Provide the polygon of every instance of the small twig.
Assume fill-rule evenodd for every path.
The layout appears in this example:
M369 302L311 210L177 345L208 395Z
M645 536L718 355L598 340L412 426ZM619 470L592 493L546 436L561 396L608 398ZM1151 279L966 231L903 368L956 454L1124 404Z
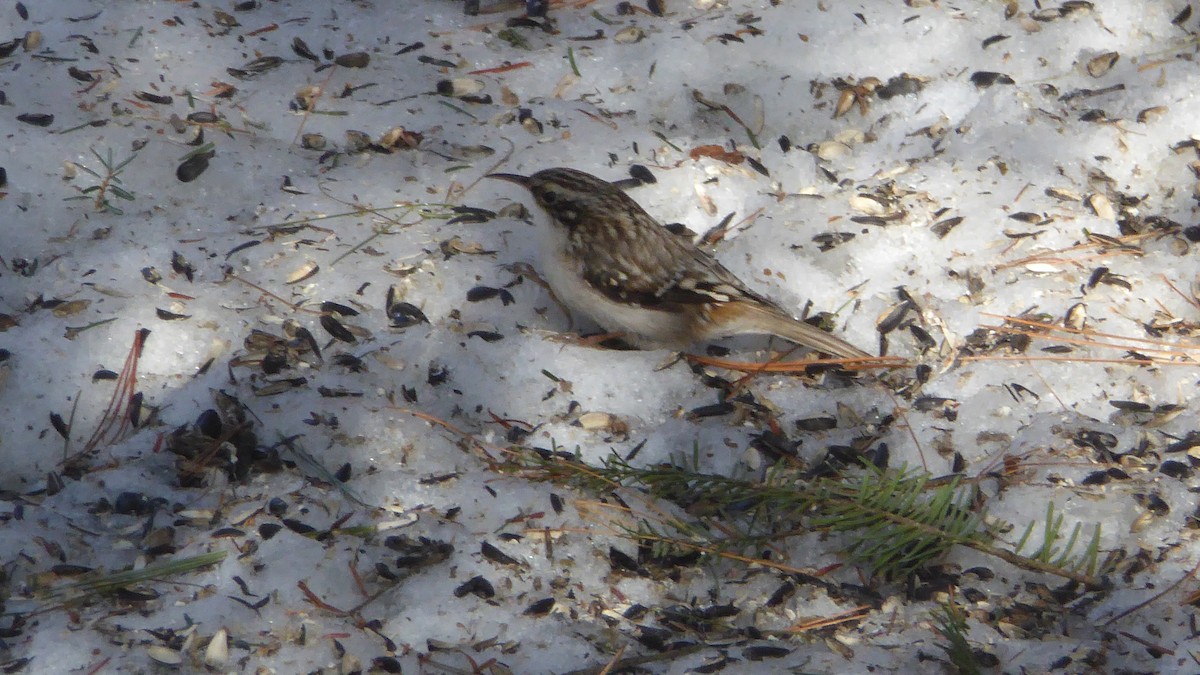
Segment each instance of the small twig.
M362 602L348 610L348 614L353 615L357 615L365 608L390 591L398 588L404 584L401 579L394 583L384 587L371 594Z
M508 148L505 152L493 165L483 172L473 181L467 184L458 192L458 196L464 196L472 189L488 174L494 173L510 160L515 150L515 145L510 138L504 137L504 141L508 143Z
M1150 350L1169 352L1175 349L1200 349L1200 346L1179 345L1165 340L1135 337L1096 331L1089 329L1079 329L1022 318L984 312L982 316L1000 319L1008 323L1028 326L1038 330L1034 332L1034 337L1045 337L1044 333L1059 332L1098 338L1104 338L1151 345L1161 348ZM1100 346L1112 346L1101 343L1095 343Z
M302 580L297 582L297 585L310 603L319 608L332 613L338 616L349 616L350 612L335 607L325 602L314 593L307 585L305 581Z
M1189 297L1183 293L1164 275L1160 275L1161 280L1174 292L1195 309L1200 310L1200 303L1195 298Z
M1087 363L1147 366L1172 366L1195 367L1200 366L1200 362L1166 361L1150 359L1082 357L1070 356L1027 356L1023 355L1005 356L984 355L980 356L964 356L959 359L963 362L999 362L1010 361L1016 363L1024 363L1030 361L1042 361L1060 363Z
M616 652L610 660L600 672L598 675L609 675L620 661L626 650L628 645L623 644Z
M903 420L905 429L908 431L909 436L918 452L924 470L928 473L929 469L923 447L908 416L908 407L902 404L892 389L886 386L880 388L892 401L895 410L899 417Z
M506 72L531 66L533 64L527 60L514 63L509 63L501 66L470 71L466 74L473 75L493 74Z
M249 232L299 226L322 221L362 215L363 213L368 212L378 215L382 212L398 209L410 209L418 204L414 202L404 202L388 207L375 207L370 209L349 203L326 194L339 203L353 205L354 210L332 214L318 215L311 217L252 227ZM315 228L322 232L333 233L333 230Z
M1079 339L1050 335L1045 332L1036 330L1026 330L1014 328L1006 328L1005 331L1013 334L1036 338L1043 338L1057 343L1098 348L1121 349L1127 350L1134 349L1141 352L1151 352L1168 355L1186 356L1185 352L1179 351L1180 347L1137 347L1128 345L1104 343L1091 339ZM1135 338L1127 338L1132 341L1139 340Z
M129 422L126 410L136 390L137 378L137 366L146 341L151 331L143 328L136 331L133 343L128 354L107 408L95 430L83 448L77 453L64 459L62 465L87 455L94 451L103 442L114 443L120 439Z
M83 390L79 390L73 403L69 417L66 425L67 433L64 437L62 465L66 463L69 456L69 451L71 436L71 431L73 427L80 398Z
M1125 631L1118 631L1121 635L1130 639L1148 648L1157 652L1160 652L1164 655L1169 655L1174 656L1175 652L1172 650L1157 644L1151 642Z
M901 367L909 365L905 359L898 357L884 357L817 359L797 361L757 363L737 361L706 356L688 354L684 356L691 362L742 372L759 373L793 373L802 372L811 366L842 365L854 371L862 370Z
M1158 593L1152 596L1146 600L1131 607L1119 613L1102 624L1105 628L1117 621L1137 612L1160 599L1162 597L1172 592L1185 581L1194 577L1200 572L1200 561L1192 569L1179 579Z
M709 100L696 88L692 93L695 101L713 110L718 110L723 112L727 115L736 123L743 128L753 146L757 149L762 149L754 132L728 105Z
M1052 384L1048 381L1046 379L1039 370L1035 368L1031 360L1028 364L1030 369L1060 405L1064 411L1070 411L1070 408L1057 393Z
M996 264L995 269L1000 270L1036 262L1051 263L1077 263L1108 255L1139 255L1140 253L1130 248L1114 248L1112 243L1093 240L1066 248L1032 255L1013 261ZM1116 239L1119 245L1132 245L1149 238L1163 235L1159 233L1150 232L1120 237ZM1068 253L1106 247L1109 249L1096 254L1080 258L1065 258L1060 256Z
M293 145L297 143L301 136L304 128L312 113L315 112L315 108L320 99L324 97L326 89L334 74L338 71L338 67L335 63L330 69L330 72L318 87L317 94L312 98L311 103L304 111L301 122L293 138Z
M491 453L506 454L510 452L507 448L486 444L476 438L471 434L446 421L426 413L409 408L402 408L388 405L389 410L407 414L445 429L474 445L483 455L486 460L494 464L497 460Z
M874 608L869 605L862 605L833 616L815 619L796 624L786 629L788 633L797 634L859 620L865 619Z
M293 303L270 291L265 288L246 279L233 272L226 272L226 278L241 282L282 303L292 311L301 311L313 314L320 314L320 310L314 310L303 308L304 300Z

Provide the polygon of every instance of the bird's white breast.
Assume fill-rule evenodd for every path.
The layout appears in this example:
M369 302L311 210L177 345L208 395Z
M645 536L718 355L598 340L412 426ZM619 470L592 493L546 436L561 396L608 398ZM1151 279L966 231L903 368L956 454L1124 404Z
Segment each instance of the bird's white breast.
M668 345L684 345L688 343L688 328L683 319L669 312L618 302L595 289L583 279L584 261L570 248L569 233L565 228L546 223L541 231L541 273L560 301L571 309L572 313L586 315L606 330L625 334L627 341L643 346Z

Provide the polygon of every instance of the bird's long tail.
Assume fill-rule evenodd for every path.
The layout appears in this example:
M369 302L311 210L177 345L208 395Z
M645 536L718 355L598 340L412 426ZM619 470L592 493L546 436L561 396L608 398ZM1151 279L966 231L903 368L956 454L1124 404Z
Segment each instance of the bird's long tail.
M736 304L742 320L733 323L740 326L738 334L768 334L777 336L802 346L840 358L871 358L870 354L827 332L789 316L781 310L766 306L742 302Z

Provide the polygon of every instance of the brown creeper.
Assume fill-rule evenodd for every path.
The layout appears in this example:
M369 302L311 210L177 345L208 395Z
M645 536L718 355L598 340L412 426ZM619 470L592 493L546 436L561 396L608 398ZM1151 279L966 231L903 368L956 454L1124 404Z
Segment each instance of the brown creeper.
M744 334L772 334L803 346L841 358L869 358L869 354L826 332L793 318L776 304L747 287L734 274L686 238L669 232L618 187L584 172L567 168L550 168L528 176L498 173L487 176L525 186L550 217L551 227L542 237L541 271L559 299L573 310L586 314L607 330L617 331L640 346L681 348L693 343Z

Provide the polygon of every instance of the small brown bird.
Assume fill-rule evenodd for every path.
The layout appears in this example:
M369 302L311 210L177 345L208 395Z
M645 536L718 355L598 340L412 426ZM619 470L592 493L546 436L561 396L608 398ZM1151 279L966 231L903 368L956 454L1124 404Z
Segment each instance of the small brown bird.
M588 315L607 330L619 332L639 346L681 349L692 343L745 334L770 334L839 358L870 358L867 353L826 332L792 317L777 305L749 288L723 265L688 239L667 230L618 187L584 172L567 168L550 168L528 176L498 173L487 176L526 187L550 217L550 229L542 238L541 271L558 298L571 309Z

